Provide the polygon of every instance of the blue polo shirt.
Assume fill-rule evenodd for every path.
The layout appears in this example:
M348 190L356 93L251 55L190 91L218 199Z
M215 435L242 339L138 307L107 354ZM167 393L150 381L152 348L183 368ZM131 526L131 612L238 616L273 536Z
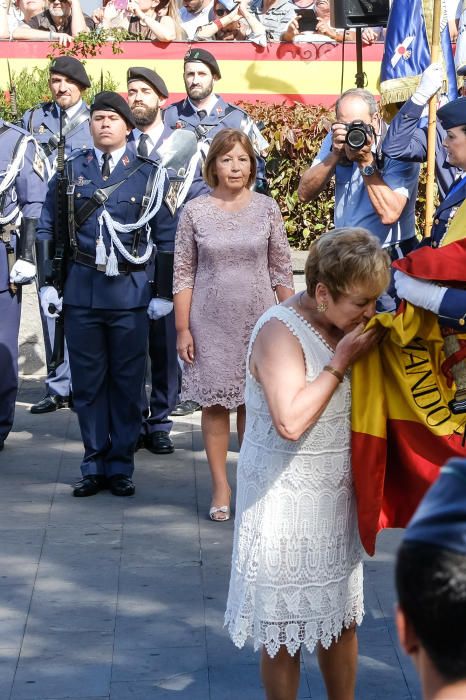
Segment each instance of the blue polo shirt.
M415 211L420 165L416 163L399 161L385 157L381 175L387 185L393 190L405 196L408 200L398 221L392 225L383 224L373 207L361 174L358 167L355 163L347 166L338 164L335 171L335 204L334 221L335 227L364 227L377 236L384 248L412 238L415 234ZM322 162L330 152L332 143L332 136L330 132L325 138L318 154L312 164L314 166Z

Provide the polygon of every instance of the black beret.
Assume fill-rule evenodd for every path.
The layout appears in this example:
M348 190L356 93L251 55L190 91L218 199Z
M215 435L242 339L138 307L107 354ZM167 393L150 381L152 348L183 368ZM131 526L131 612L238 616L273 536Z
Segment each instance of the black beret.
M446 130L459 126L466 125L466 97L462 97L451 101L446 104L438 110L437 114L442 126Z
M403 538L405 542L422 543L450 550L466 556L466 459L455 458L449 461L442 469L438 478L427 492L416 511L405 532Z
M105 91L96 94L90 108L91 114L96 111L110 111L118 113L132 128L137 127L131 110L127 102L118 93L110 91Z
M79 60L71 56L60 56L53 60L50 66L50 74L58 74L63 75L73 80L85 88L89 88L91 85L90 81L83 65Z
M185 54L184 59L184 65L188 62L200 62L207 65L210 69L213 75L220 79L221 75L219 67L217 62L214 56L209 52L201 48L192 48Z
M462 76L462 77L466 76L466 65L464 65L459 68L458 67L457 72L456 70L458 76Z
M143 81L149 84L160 95L165 98L169 97L169 93L166 85L162 78L153 70L143 67L132 67L128 69L127 76L127 83L137 80Z

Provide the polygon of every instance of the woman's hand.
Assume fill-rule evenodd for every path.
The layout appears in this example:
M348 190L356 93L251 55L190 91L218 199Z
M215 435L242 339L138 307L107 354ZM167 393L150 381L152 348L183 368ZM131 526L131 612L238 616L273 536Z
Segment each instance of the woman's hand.
M179 331L177 335L177 351L180 358L185 362L192 364L194 360L194 343L191 332L188 328L187 330Z
M342 373L360 357L372 349L382 338L385 333L385 329L382 326L365 331L365 323L360 323L357 327L342 338L337 345L332 363L336 369L339 369Z

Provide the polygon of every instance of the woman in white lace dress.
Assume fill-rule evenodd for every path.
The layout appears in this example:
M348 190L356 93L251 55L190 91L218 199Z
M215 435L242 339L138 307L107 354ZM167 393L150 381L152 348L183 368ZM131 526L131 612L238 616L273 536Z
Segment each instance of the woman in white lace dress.
M202 432L213 483L212 503L209 513L212 520L223 521L230 517L230 489L227 478L226 462L230 430L229 411L236 410L238 435L240 444L244 430L244 388L246 376L246 353L252 330L257 320L266 309L294 293L290 250L279 208L273 199L249 190L256 176L256 160L250 140L239 130L223 129L212 141L204 168L204 177L213 190L209 195L200 196L187 203L180 218L176 238L174 268L174 296L178 352L184 363L182 393L183 400L194 400L202 406Z
M230 585L225 622L234 643L240 648L250 636L256 649L262 646L262 677L268 700L295 700L299 688L300 648L303 643L311 652L317 645L319 662L330 700L353 700L357 657L356 624L361 624L363 613L362 547L359 538L351 469L350 438L350 365L379 339L376 330L363 331L375 311L376 299L389 283L389 260L376 239L365 229L338 229L324 234L312 245L306 265L306 290L264 313L252 333L247 363L246 398L247 424L239 461L234 545Z

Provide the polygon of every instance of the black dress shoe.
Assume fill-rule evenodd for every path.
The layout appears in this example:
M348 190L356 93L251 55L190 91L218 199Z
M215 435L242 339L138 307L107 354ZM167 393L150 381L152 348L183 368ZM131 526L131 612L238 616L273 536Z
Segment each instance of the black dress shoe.
M124 497L133 495L135 492L135 487L130 477L121 474L117 474L109 478L109 487L112 494L118 496Z
M94 495L101 491L108 488L108 482L105 476L99 475L85 475L82 479L75 483L73 491L73 496L78 497L86 497Z
M146 449L155 454L169 454L174 452L174 445L168 433L164 431L157 431L147 434L145 441Z
M191 414L201 409L201 405L196 402L191 400L188 400L177 403L170 415L173 416L183 416Z
M30 411L33 414L42 414L52 412L62 408L69 408L69 396L64 397L56 395L47 394L40 402L31 406Z
M2 440L0 440L0 450L1 452L4 448L4 441Z

